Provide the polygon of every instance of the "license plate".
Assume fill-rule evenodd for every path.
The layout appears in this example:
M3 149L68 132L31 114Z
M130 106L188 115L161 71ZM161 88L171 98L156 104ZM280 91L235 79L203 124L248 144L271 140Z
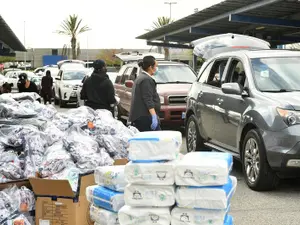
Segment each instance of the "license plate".
M186 113L184 112L182 112L182 119L185 119L186 117Z

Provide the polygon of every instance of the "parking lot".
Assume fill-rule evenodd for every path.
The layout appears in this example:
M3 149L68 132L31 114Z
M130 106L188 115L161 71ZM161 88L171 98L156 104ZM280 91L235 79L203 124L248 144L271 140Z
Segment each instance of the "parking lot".
M231 204L231 213L234 217L235 224L240 225L276 225L274 224L283 225L299 225L300 217L300 209L299 205L300 197L299 193L300 189L300 180L286 180L282 181L279 187L276 191L268 192L255 192L249 189L245 184L240 163L235 161L232 174L237 177L238 181L237 189ZM186 153L186 148L185 137L183 138L182 153ZM67 111L68 108L61 109L57 107L60 112Z

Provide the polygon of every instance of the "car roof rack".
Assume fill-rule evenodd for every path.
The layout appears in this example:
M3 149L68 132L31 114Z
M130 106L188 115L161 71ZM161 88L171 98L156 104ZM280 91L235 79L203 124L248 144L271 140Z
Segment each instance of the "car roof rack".
M129 64L127 63L137 62L141 60L146 56L152 56L156 58L156 60L164 60L165 58L164 54L157 53L153 52L144 52L142 53L138 51L133 51L131 52L122 52L114 55L114 57L118 58L118 59L127 64Z

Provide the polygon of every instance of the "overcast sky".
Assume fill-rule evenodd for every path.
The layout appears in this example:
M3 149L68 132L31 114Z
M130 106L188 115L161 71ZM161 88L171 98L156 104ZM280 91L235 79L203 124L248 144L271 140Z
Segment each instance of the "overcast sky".
M82 49L87 47L92 48L148 48L145 41L135 39L135 37L146 32L145 29L150 28L154 20L161 16L169 16L169 5L164 4L165 0L87 0L83 1L75 0L54 0L50 1L40 0L13 0L9 1L5 1L1 3L1 15L22 42L24 42L24 20L25 22L25 43L26 47L37 48L60 48L65 44L69 44L69 38L56 34L55 31L59 29L61 22L70 14L77 14L83 19L83 23L89 26L92 30L86 34L82 34L79 38ZM172 18L176 20L187 16L193 13L196 7L200 10L222 1L223 0L177 0L177 4L172 6Z

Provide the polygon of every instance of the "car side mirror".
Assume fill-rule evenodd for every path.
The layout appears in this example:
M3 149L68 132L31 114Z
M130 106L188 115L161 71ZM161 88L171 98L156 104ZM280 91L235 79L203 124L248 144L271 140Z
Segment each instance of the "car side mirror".
M132 80L126 80L125 82L125 86L128 88L132 88L134 83Z
M227 94L238 95L242 95L243 91L243 87L240 84L236 83L225 83L223 84L222 84L221 88L223 93Z
M61 78L60 77L56 77L55 80L61 80Z

